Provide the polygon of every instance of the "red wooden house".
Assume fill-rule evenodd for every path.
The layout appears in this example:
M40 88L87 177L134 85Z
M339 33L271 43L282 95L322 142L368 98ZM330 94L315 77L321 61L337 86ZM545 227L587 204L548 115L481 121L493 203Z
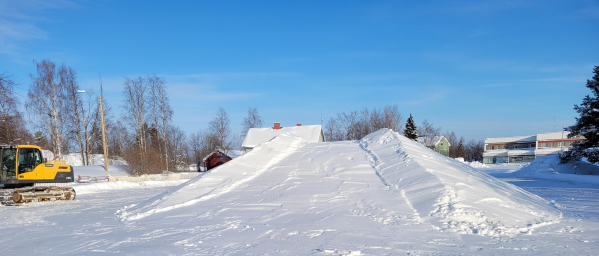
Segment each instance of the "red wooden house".
M235 150L230 150L225 153L224 151L220 150L215 150L215 151L209 154L202 160L205 164L206 168L206 171L210 170L227 162L241 155L242 153L241 151Z

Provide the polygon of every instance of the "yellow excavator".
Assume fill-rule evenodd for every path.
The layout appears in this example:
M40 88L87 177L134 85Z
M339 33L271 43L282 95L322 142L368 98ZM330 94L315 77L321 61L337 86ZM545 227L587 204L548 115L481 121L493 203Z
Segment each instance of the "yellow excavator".
M44 186L35 186L36 184L45 183L63 183L74 182L74 176L72 166L68 165L63 161L48 161L43 157L41 147L30 145L0 145L0 156L2 157L0 165L0 184L4 185L0 189L0 203L3 205L19 205L25 203L44 201L67 200L74 200L76 195L74 189L70 187Z

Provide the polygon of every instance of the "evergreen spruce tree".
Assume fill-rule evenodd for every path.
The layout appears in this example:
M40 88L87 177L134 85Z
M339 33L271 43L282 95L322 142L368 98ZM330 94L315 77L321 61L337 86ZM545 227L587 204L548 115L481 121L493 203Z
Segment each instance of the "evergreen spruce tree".
M595 66L593 70L594 74L595 74L591 80L587 80L586 87L593 91L594 97L587 95L584 97L581 105L575 105L574 108L580 115L580 117L576 118L576 123L572 126L566 128L565 130L570 132L568 139L577 136L584 136L585 140L580 142L575 142L570 150L563 153L559 156L561 164L573 161L579 161L582 157L586 157L590 163L595 163L599 162L599 86L599 66Z
M412 115L410 113L410 116L407 121L406 124L404 131L404 136L415 141L417 140L417 128L414 122Z

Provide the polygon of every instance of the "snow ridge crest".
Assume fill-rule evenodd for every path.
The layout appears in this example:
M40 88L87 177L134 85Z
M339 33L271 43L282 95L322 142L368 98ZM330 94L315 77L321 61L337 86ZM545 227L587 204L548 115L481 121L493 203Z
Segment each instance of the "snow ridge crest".
M367 136L360 141L360 147L365 151L366 157L384 184L391 189L400 191L402 198L413 208L419 222L431 224L435 229L470 234L476 234L495 237L512 237L518 234L531 232L537 227L557 222L561 216L561 212L547 201L520 188L480 172L468 165L442 155L389 129L382 129Z

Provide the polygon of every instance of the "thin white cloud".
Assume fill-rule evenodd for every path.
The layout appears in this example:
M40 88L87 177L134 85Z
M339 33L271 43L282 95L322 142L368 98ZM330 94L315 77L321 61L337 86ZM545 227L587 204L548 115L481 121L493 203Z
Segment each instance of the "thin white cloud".
M469 2L465 4L455 5L451 7L446 9L446 11L456 13L483 13L500 11L510 9L525 7L528 3L521 1L475 1L473 2Z
M18 56L24 49L20 46L22 42L30 40L43 40L48 38L49 33L37 27L36 22L45 22L49 21L45 17L39 16L27 15L32 10L55 9L74 8L78 6L76 3L68 0L45 1L41 0L34 0L30 1L0 1L0 54L8 55L14 57Z
M438 91L440 92L435 92L427 93L426 95L419 99L404 102L406 103L404 104L411 105L422 105L429 104L435 102L440 101L444 99L447 93L442 91Z
M168 83L169 91L169 97L173 100L191 100L189 101L198 100L204 102L221 102L245 100L260 97L261 93L230 91L223 90L223 88L204 84L190 83Z
M584 8L576 11L567 16L570 18L579 19L599 19L599 5L595 2L591 2L589 7Z

